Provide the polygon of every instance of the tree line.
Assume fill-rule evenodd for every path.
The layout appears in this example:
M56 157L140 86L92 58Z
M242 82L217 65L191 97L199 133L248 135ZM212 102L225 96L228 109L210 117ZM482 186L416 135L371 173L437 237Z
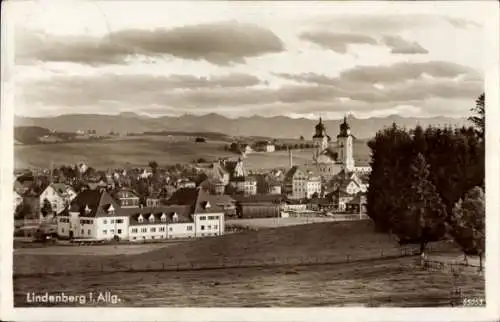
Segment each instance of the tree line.
M484 116L484 93L477 100L473 109L474 115L468 119L475 125L470 127L452 128L429 127L425 129L419 126L410 130L399 127L395 124L378 132L368 144L372 151L371 164L372 170L369 180L369 189L367 193L367 213L373 220L378 230L394 234L399 240L400 244L411 243L420 243L422 255L427 243L448 237L452 237L466 254L478 254L482 260L485 245L484 238L485 205L484 196L485 163Z

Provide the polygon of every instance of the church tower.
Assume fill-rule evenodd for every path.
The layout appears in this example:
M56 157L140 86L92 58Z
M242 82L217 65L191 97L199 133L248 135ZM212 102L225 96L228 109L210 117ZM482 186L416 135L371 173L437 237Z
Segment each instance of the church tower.
M354 171L355 165L353 154L353 137L351 133L349 124L347 123L347 119L348 118L344 117L344 121L340 126L340 131L337 137L338 146L339 150L339 159L342 163L345 170L348 171Z
M328 148L328 146L330 138L326 133L326 129L322 121L321 117L320 116L319 122L315 127L315 133L313 137L314 150L313 155L313 160L316 161L318 157L322 152Z

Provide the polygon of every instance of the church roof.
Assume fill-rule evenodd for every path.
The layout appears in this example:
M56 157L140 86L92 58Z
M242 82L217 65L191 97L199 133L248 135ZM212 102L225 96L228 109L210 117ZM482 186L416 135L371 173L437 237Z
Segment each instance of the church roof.
M326 129L323 123L322 122L322 117L321 119L320 117L319 122L315 127L315 133L313 137L314 138L322 138L326 136L328 137L326 134Z

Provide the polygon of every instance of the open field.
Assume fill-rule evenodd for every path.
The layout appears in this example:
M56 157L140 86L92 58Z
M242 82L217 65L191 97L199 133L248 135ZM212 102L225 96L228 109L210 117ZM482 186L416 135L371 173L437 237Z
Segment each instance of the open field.
M330 306L365 306L418 307L462 305L462 298L484 298L484 277L473 274L462 274L455 276L448 272L436 271L430 272L415 266L413 258L406 258L345 264L280 268L255 268L212 270L200 270L177 272L123 273L49 276L42 278L14 278L14 306L30 306L26 302L26 292L64 292L68 294L85 294L106 290L120 299L119 304L101 303L98 306L173 307L186 307L190 306L205 307L293 307ZM461 295L455 294L456 289L461 290ZM93 306L87 302L83 306Z
M37 247L19 248L14 248L14 255L63 255L76 256L80 255L91 256L101 256L124 255L130 255L143 253L158 249L160 248L171 247L179 243L155 243L133 244L100 245L91 245L81 246L71 245L61 246L55 245Z
M476 274L464 273L458 274L442 271L429 272L415 265L415 257L400 257L401 250L397 243L387 235L374 232L371 221L356 221L309 224L245 232L218 237L199 239L137 254L114 256L58 255L48 254L14 254L14 289L16 306L26 306L26 292L64 292L68 294L78 294L107 290L121 299L120 306L289 306L449 306L453 297L452 290L460 288L464 297L484 297L484 277ZM18 276L23 273L56 273L38 276ZM453 245L444 245L449 250L454 251ZM456 304L462 300L455 299Z
M273 264L310 261L315 262L336 262L348 260L360 260L402 255L400 247L390 236L374 232L372 221L337 222L321 223L274 228L230 234L218 237L203 238L178 244L173 247L164 247L144 253L130 255L106 256L50 255L14 254L14 273L19 274L61 273L141 269L216 266L228 266L258 264L264 265L268 263Z
M231 226L235 226L253 228L259 229L260 228L272 228L289 226L309 224L316 223L321 223L339 221L332 217L300 217L296 218L260 218L238 219L230 219L225 221L227 227Z
M83 142L14 146L15 168L36 167L49 167L51 159L56 164L73 164L83 161L97 169L130 166L147 166L149 161L154 160L160 165L189 163L196 159L203 158L209 160L213 160L223 157L238 157L238 155L224 150L224 146L229 143L222 141L208 141L204 143L195 143L192 138L188 140L180 138L169 138L165 136L141 136L137 137L123 137L107 140L91 142ZM277 151L273 153L251 153L245 160L248 169L261 169L281 167L288 167L289 163L288 151ZM303 164L311 161L312 149L293 150L294 164ZM368 160L370 152L364 141L354 147L356 159Z

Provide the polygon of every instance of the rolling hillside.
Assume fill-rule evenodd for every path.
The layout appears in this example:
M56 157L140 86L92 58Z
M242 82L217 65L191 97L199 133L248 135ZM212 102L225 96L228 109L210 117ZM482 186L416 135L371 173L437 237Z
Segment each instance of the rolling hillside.
M194 143L192 137L188 140L179 138L170 139L165 136L138 136L91 142L75 142L51 144L29 145L19 145L14 147L14 164L16 168L38 167L43 168L49 167L51 160L55 165L72 164L83 161L95 168L100 169L129 166L147 166L149 161L156 160L160 166L180 163L190 163L194 160L201 158L208 160L215 160L221 157L238 157L238 155L223 149L229 143L225 141L208 141L204 143ZM247 168L252 169L283 167L289 167L289 156L287 151L278 151L271 153L254 153L247 156L245 163ZM369 159L370 151L365 141L358 141L354 147L355 159L365 161ZM293 164L303 164L311 161L312 153L311 149L293 150Z
M269 117L269 118L257 116L232 119L213 113L201 116L185 115L178 117L163 117L153 118L132 113L124 113L117 115L75 114L43 118L34 118L17 116L15 120L15 126L38 126L58 131L73 132L79 129L94 129L99 134L106 134L111 130L122 133L133 132L158 131L214 132L223 133L232 136L257 136L273 138L298 138L303 135L307 140L312 136L317 120L303 119L294 119L283 116ZM456 125L460 126L468 122L463 118L457 119L444 117L424 118L406 118L397 115L381 118L358 119L354 117L348 117L354 135L359 138L372 138L378 130L395 122L400 126L413 127L417 124L424 126L433 125ZM333 138L337 135L339 126L342 120L324 120L328 132Z

